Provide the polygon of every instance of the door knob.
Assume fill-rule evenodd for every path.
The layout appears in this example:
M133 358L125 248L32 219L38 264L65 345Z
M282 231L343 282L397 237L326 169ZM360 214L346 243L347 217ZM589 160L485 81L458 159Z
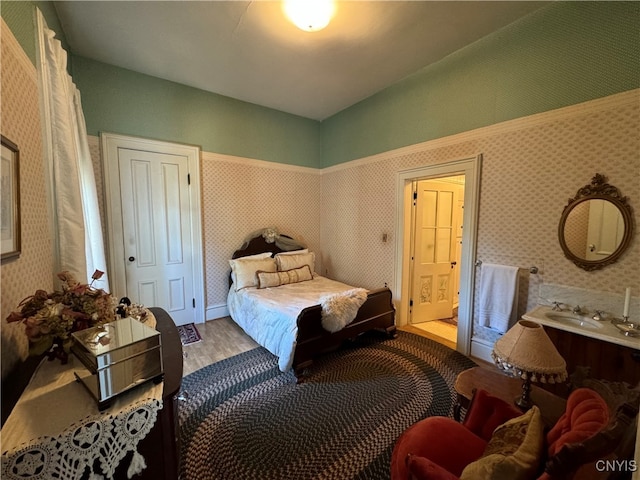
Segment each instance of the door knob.
M135 257L131 256L127 258L129 259L128 260L131 262L133 262L135 259Z
M451 268L453 269L457 263L458 262L455 261L451 262Z

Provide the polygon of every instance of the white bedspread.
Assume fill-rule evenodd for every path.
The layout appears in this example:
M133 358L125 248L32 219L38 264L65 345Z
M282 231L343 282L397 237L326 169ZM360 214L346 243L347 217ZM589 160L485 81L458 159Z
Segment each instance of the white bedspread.
M297 317L304 308L320 304L320 298L328 294L339 293L355 288L349 285L320 276L315 276L313 280L264 289L246 288L236 292L232 285L228 297L228 306L231 317L250 336L258 343L277 356L279 369L284 372L289 370L292 366L297 337Z

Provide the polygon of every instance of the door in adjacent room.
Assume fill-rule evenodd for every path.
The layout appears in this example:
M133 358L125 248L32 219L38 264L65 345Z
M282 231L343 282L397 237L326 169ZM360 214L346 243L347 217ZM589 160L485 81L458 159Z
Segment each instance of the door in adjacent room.
M476 273L475 260L479 198L480 174L482 154L472 157L413 168L398 172L397 179L397 190L398 220L396 250L396 273L394 299L397 299L397 325L413 333L423 334L468 356L472 348L474 282ZM420 189L423 197L437 198L443 193L440 206L433 203L418 214ZM437 303L441 301L446 306L444 313L429 314L429 304L424 311L420 303ZM443 324L452 333L445 338L437 332L427 330L433 324ZM422 239L437 238L431 245ZM439 186L429 187L428 182L439 182ZM450 317L450 323L445 322L440 316ZM439 286L438 275L445 279ZM417 185L424 181L427 187Z
M446 339L455 344L457 334L456 330L461 249L464 190L464 176L458 175L452 177L414 181L413 206L413 232L411 294L409 322ZM424 322L435 322L428 325Z
M416 183L414 194L415 213L413 257L412 299L411 322L414 323L451 317L457 297L459 248L457 244L461 236L461 225L459 212L460 184L447 181L421 180Z

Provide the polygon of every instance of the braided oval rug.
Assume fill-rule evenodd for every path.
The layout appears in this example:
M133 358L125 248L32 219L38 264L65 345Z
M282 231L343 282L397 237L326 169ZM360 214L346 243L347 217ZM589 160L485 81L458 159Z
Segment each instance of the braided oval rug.
M458 373L476 363L457 352L424 337L399 331L396 339L364 334L351 344L317 359L302 384L297 384L293 373L283 373L278 370L276 358L260 347L198 370L182 379L187 401L180 402L181 480L240 479L244 480L309 479L388 479L391 455L396 440L405 429L421 419L433 415L451 416L456 399L453 384Z

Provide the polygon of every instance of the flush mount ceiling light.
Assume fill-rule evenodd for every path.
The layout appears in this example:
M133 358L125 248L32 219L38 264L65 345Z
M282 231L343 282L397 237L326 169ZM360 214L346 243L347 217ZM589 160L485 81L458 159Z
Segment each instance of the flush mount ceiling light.
M334 0L283 0L283 11L295 25L302 30L311 32L321 30L329 24L334 12Z

